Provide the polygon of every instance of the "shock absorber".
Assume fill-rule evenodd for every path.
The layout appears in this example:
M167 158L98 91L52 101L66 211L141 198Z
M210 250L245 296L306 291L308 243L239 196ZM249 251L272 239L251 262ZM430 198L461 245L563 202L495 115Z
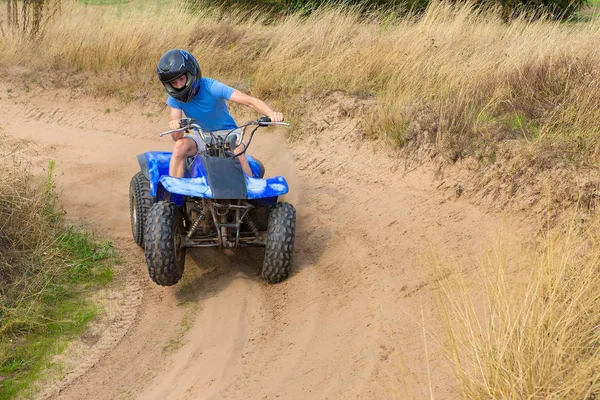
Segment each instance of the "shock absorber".
M203 209L199 211L199 215L197 220L195 221L187 235L187 238L192 238L190 237L194 234L200 223L205 217L205 213L204 209Z
M258 236L259 234L258 228L256 226L254 222L249 215L250 214L246 214L243 219L244 221L251 230L255 236Z

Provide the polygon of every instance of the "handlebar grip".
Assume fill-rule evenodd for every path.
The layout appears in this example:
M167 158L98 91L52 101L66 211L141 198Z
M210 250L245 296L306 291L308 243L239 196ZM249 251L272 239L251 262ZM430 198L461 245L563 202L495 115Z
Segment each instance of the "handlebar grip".
M271 122L271 120L268 116L264 116L258 119L259 124L262 123L266 123Z
M178 121L180 121L180 127L183 128L188 128L195 120L191 118L182 118Z

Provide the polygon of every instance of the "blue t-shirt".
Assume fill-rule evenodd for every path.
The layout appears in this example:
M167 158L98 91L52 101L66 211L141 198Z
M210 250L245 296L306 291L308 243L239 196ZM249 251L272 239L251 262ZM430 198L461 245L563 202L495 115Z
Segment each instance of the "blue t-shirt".
M216 80L209 78L201 78L199 82L199 91L189 102L181 102L169 96L165 103L171 107L183 110L186 117L195 119L197 124L204 130L209 131L236 129L237 125L229 112L225 101L230 99L234 89Z

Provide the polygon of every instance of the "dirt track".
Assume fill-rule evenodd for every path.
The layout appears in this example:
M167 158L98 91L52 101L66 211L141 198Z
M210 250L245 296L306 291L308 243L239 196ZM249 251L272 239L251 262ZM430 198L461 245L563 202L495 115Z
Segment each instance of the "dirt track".
M142 252L132 241L129 224L128 197L129 180L138 168L135 156L148 150L171 150L171 140L156 137L165 126L166 112L67 97L63 92L38 92L36 96L1 98L3 128L10 137L35 139L22 143L38 166L46 165L48 158L57 160L57 180L69 221L82 221L115 242L124 257L110 311L111 317L98 335L81 345L70 372L61 381L44 389L40 397L66 399L268 399L425 398L433 392L436 398L456 398L441 351L427 331L443 338L434 303L435 287L431 279L431 258L435 253L444 260L447 275L471 271L489 241L507 222L480 210L453 194L440 192L433 172L422 166L407 173L404 162L362 139L352 120L343 117L356 103L345 98L343 114L336 104L318 114L328 119L329 127L319 133L309 132L303 140L290 144L281 139L282 131L261 132L250 151L267 165L267 175L285 175L292 189L286 199L296 205L298 218L293 277L281 284L270 286L259 279L260 252L246 251L233 256L214 251L192 251L188 256L183 281L169 289L154 285L147 276ZM511 221L512 233L519 231Z

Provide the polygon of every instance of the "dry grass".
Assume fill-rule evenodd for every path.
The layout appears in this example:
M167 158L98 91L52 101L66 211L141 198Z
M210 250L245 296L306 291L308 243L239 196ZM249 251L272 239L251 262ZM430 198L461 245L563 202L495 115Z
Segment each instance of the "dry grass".
M81 87L95 95L120 95L128 99L162 101L163 96L154 71L157 60L165 50L175 47L187 48L197 56L205 73L278 104L292 115L302 115L306 101L317 101L330 91L341 90L362 96L375 96L378 105L365 126L373 133L387 132L400 144L425 141L436 145L452 159L471 154L490 155L499 141L515 138L560 150L566 159L595 165L600 151L600 81L597 67L600 63L600 23L596 20L575 24L520 19L506 25L495 12L476 13L470 5L454 8L446 3L433 3L422 18L397 18L392 14L363 19L351 10L325 9L308 17L292 16L270 23L260 14L234 13L225 15L215 8L202 7L192 12L177 3L153 5L133 3L116 7L93 7L76 3L48 25L44 36L36 42L27 42L18 37L5 34L0 52L0 65L31 72L53 70L55 84Z
M563 230L548 233L542 251L511 258L520 260L521 273L514 273L515 265L508 264L506 251L499 248L479 271L485 287L485 293L473 296L473 287L468 289L463 285L442 284L442 303L448 329L449 357L454 366L457 379L461 385L464 398L475 399L591 399L600 394L600 291L600 240L598 221L583 232L573 222Z
M50 357L64 349L64 340L82 331L86 325L98 312L97 307L86 300L88 294L111 279L112 271L106 260L115 261L111 244L98 242L87 233L64 226L60 218L53 188L53 163L49 165L46 178L33 175L29 170L27 158L21 151L22 145L13 145L9 139L2 135L3 148L0 152L0 165L2 169L0 176L0 400L14 398L18 395L29 398L31 394L27 391L49 363Z
M56 256L54 249L61 227L53 222L56 218L54 211L54 200L50 179L48 185L38 178L31 175L21 154L18 150L14 153L12 148L0 155L4 173L0 175L0 239L0 295L3 301L0 310L0 315L5 316L13 307L6 307L24 301L27 295L35 296L43 286L43 281L28 281L24 279L27 275L36 276L44 266L54 264L53 260ZM11 331L11 327L4 324L0 328L0 335L6 331Z

